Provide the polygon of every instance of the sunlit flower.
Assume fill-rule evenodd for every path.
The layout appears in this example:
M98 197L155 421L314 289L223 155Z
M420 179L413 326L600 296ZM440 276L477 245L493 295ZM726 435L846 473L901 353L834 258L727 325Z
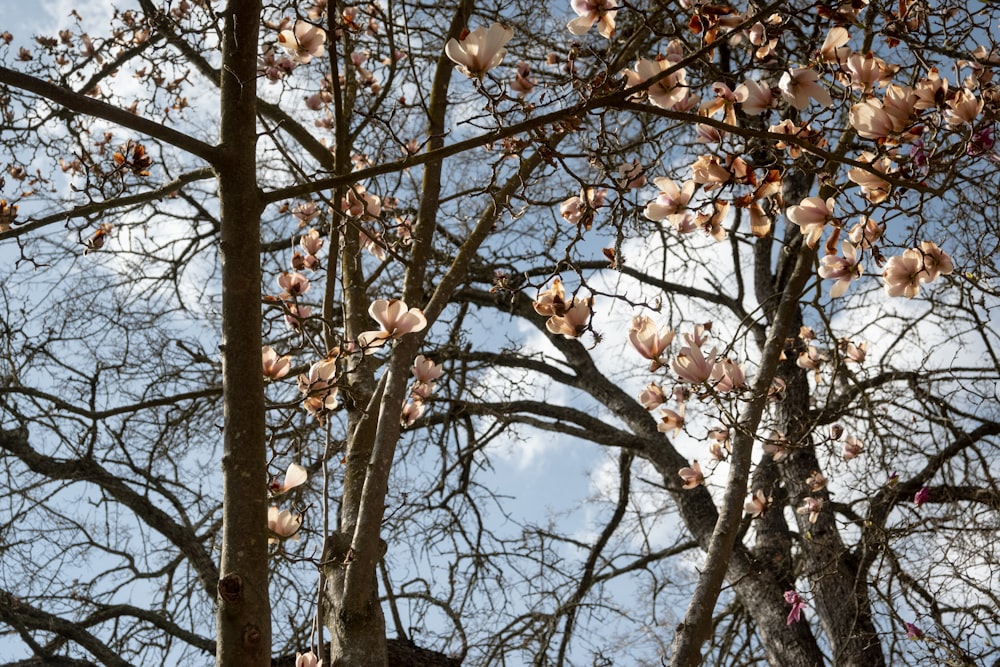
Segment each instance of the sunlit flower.
M684 480L683 489L692 489L705 483L705 479L698 461L694 460L691 467L686 467L682 468L678 471L678 475Z
M650 317L643 315L633 318L629 334L629 339L637 351L645 358L651 360L650 371L654 371L664 364L662 357L674 338L674 331L665 326L658 328Z
M278 42L292 57L296 62L305 64L310 62L312 58L323 56L326 37L326 33L322 28L303 21L297 21L293 30L284 30L279 33Z
M425 410L425 403L421 400L407 400L402 407L400 418L401 426L405 428L412 426Z
M681 380L693 384L700 384L706 381L711 377L714 365L715 349L714 347L706 359L699 346L684 346L680 351L671 364L674 371L679 376Z
M969 124L973 123L982 110L984 103L982 99L976 98L972 92L963 88L950 98L947 103L948 108L944 111L948 123L954 125Z
M866 340L858 344L848 341L845 348L844 353L847 360L855 363L862 364L865 362L869 344Z
M676 184L672 179L666 177L654 178L654 183L660 190L659 196L645 207L644 212L645 217L651 220L659 222L668 219L674 227L679 227L681 222L686 218L690 218L689 205L697 184L692 180L685 182L682 188L678 188Z
M831 28L823 44L820 49L820 55L824 61L841 63L845 61L852 51L846 45L850 38L848 31L843 26L836 26Z
M291 357L287 356L279 357L276 351L270 346L266 345L262 347L262 364L263 376L272 380L276 380L282 378L289 372L291 365Z
M566 338L575 338L581 336L586 330L590 320L593 297L576 297L561 316L554 316L549 318L546 323L546 327L549 332L556 335L561 335Z
M858 456L863 452L863 442L860 440L852 436L846 436L842 452L842 457L846 462Z
M726 124L735 126L737 124L735 112L735 104L737 100L733 91L724 82L715 82L712 87L712 90L715 94L715 98L702 103L699 109L699 115L712 116L719 111L723 110L723 120Z
M921 282L921 277L924 271L923 262L923 257L917 249L907 249L902 255L889 258L883 272L884 288L888 296L892 297L899 296L904 296L911 299L918 294Z
M745 503L744 508L745 512L754 518L760 518L770 507L773 501L771 497L766 496L762 489L758 489L751 497L751 499Z
M302 274L293 271L280 274L277 280L278 285L284 290L280 296L284 299L296 298L305 294L309 290L311 285L309 280Z
M734 100L740 104L743 111L747 114L753 116L759 115L773 107L774 99L770 87L754 80L748 79L741 84L737 86L733 93Z
M836 280L830 291L830 297L835 298L842 296L850 286L851 281L859 277L862 273L862 268L856 253L855 247L851 243L846 242L842 244L843 257L836 255L827 255L822 258L819 274L822 278Z
M464 34L460 40L450 39L446 45L445 52L449 59L456 63L456 68L468 77L481 79L487 71L496 67L501 63L506 53L505 45L512 39L514 33L512 29L506 27L499 23L494 22L488 30L482 26L477 27L474 31Z
M870 53L863 55L858 52L847 57L845 68L849 75L852 88L863 92L871 92L875 86L884 86L889 83L899 66L890 66L882 59Z
M365 219L369 220L378 218L381 214L382 204L381 200L377 195L367 192L364 185L356 184L348 189L346 194L341 203L341 210L348 215L352 217Z
M714 189L732 180L733 175L728 168L721 163L718 157L711 155L703 155L697 158L695 162L691 164L692 180L698 184L704 184L706 191Z
M421 383L428 384L440 378L443 372L443 368L422 355L418 355L415 359L411 371L417 382Z
M567 26L568 30L575 35L582 35L588 32L596 21L598 25L598 33L609 40L615 31L615 19L617 4L616 0L571 0L571 7L579 17L570 21Z
M639 159L634 160L620 165L617 170L618 172L617 184L623 189L638 189L646 184L645 170Z
M540 291L537 298L533 303L533 307L537 314L548 317L555 316L562 316L566 312L568 305L565 299L565 291L561 279L557 276L553 281L552 285L548 290Z
M919 276L920 281L924 283L929 283L935 280L941 275L950 275L953 271L953 265L950 257L933 242L925 241L920 243L919 251L922 255L923 265L924 272Z
M808 246L815 248L824 230L827 223L834 220L833 214L835 202L832 197L825 200L814 196L805 198L799 205L789 207L786 212L786 216L790 222L799 226Z
M787 625L800 621L802 610L807 606L800 594L794 590L784 591L784 598L787 603L792 606L790 611L786 620Z
M582 188L579 196L570 197L560 205L560 214L567 222L582 226L588 231L592 228L595 210L604 205L605 191L592 188Z
M323 667L323 661L318 658L312 651L302 654L296 652L296 656L295 667Z
M712 374L710 378L714 385L715 390L722 393L727 393L744 388L746 381L744 369L742 364L738 364L727 357L723 357L714 364Z
M309 255L316 256L323 246L324 240L318 230L310 228L307 233L300 237L299 246Z
M890 186L888 182L867 170L853 166L847 173L848 179L859 185L863 196L872 203L880 203L887 198ZM858 157L859 161L866 162L877 172L889 173L892 165L892 159L886 155L877 159L873 153L865 151Z
M523 96L528 94L533 90L536 85L535 80L531 78L531 74L529 65L523 61L518 63L515 69L515 76L514 80L510 85L512 90ZM416 153L415 149L412 153Z
M296 331L300 330L306 319L310 317L311 313L311 307L294 303L285 302L284 306L286 310L285 315L285 320L289 327Z
M825 87L818 83L819 75L810 68L799 68L786 71L781 76L778 87L783 99L789 104L799 110L803 110L809 106L811 98L823 106L831 106L833 102L829 92Z
M859 223L852 227L849 233L849 240L855 247L863 249L870 249L875 243L881 239L883 232L883 228L880 223L866 216L862 216Z
M803 499L803 503L796 509L796 513L802 515L808 515L809 522L814 524L818 519L824 505L823 499L809 496Z
M368 355L372 353L391 339L395 339L407 334L421 331L427 326L427 322L421 310L416 308L408 308L404 301L396 299L388 300L380 299L373 302L368 311L371 317L381 324L382 329L377 331L366 331L358 336L358 344Z
M660 414L660 421L657 425L657 431L664 433L672 433L675 437L683 428L685 421L685 405L681 404L679 408L679 412L666 408L661 409Z
M678 68L648 88L647 93L649 101L656 106L666 109L671 109L686 100L689 93L686 77L686 72L684 68ZM628 88L635 87L651 79L664 71L674 68L679 59L661 57L654 60L642 58L636 62L635 70L625 70Z
M305 468L295 463L291 463L288 467L283 481L279 484L275 478L269 486L269 490L272 496L280 495L307 482L308 474Z
M935 109L943 105L947 97L948 89L948 80L940 76L937 68L931 68L927 76L919 80L913 90L915 99L913 107L917 110Z
M327 358L311 365L308 374L298 375L297 380L298 389L303 395L303 406L309 413L322 421L326 414L335 410L339 407L338 398L338 389L335 384L337 368L336 356L339 350Z
M667 400L666 396L661 385L654 383L650 383L640 394L638 400L646 410L652 410L661 405Z
M276 506L270 506L268 512L268 528L271 534L268 540L270 544L286 539L290 539L299 540L298 532L301 526L302 519L301 515L292 513L288 510L281 510L280 512Z

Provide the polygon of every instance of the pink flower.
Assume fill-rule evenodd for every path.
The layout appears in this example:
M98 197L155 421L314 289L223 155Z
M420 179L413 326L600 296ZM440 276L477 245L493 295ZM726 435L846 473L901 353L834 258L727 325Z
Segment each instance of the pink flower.
M692 217L689 211L689 204L697 184L693 181L687 181L680 190L673 180L665 177L654 179L654 183L660 190L659 196L645 207L644 212L645 217L654 221L659 222L669 218L670 222L676 229L684 219Z
M577 338L585 332L590 321L593 298L578 297L573 299L572 303L565 311L564 315L551 317L547 320L546 327L549 332L556 335L561 335L566 338Z
M869 249L882 237L883 229L880 223L866 216L862 216L859 223L852 227L849 233L849 238L851 243L858 248L865 249Z
M805 350L798 355L796 365L801 368L808 370L819 371L821 363L825 360L824 356L820 353L816 347L812 345L808 345Z
M299 245L305 251L307 255L316 256L323 246L324 240L316 229L311 228L307 233L300 238Z
M839 25L830 29L824 43L821 47L820 52L822 59L828 62L844 62L851 53L850 47L845 46L849 40L850 36L847 30Z
M640 188L646 184L645 170L640 161L637 159L620 165L617 170L618 172L617 184L623 189L636 189Z
M860 168L854 167L847 171L848 179L859 185L863 195L870 203L880 203L888 197L889 189L889 183L868 171ZM883 173L889 173L892 165L892 159L887 156L877 159L873 152L863 151L858 160L869 163L876 171Z
M693 384L700 384L706 381L711 377L714 365L710 359L714 359L716 351L714 347L709 355L709 359L705 357L699 347L684 346L672 362L672 367L681 380Z
M852 88L863 92L871 92L876 85L883 86L889 83L899 66L890 66L883 60L870 53L863 55L857 52L848 57L845 64L845 68L850 76Z
M269 486L269 490L272 496L280 495L307 482L308 474L305 468L295 463L291 463L287 469L284 481L278 483L275 477Z
M846 436L841 457L846 461L852 460L861 454L863 450L863 442L860 440L852 436Z
M953 265L950 257L933 242L923 241L920 245L919 251L922 255L924 273L920 275L920 281L924 283L929 283L935 280L941 275L950 275L953 271Z
M921 277L924 271L923 264L923 258L919 250L909 249L900 256L891 257L888 261L883 272L884 288L889 297L902 296L910 299L917 295L922 281Z
M784 598L787 603L792 606L786 621L787 625L800 621L802 611L807 606L803 599L797 591L793 590L789 590L784 593Z
M582 35L588 32L596 21L598 24L598 33L609 40L615 31L615 17L617 4L616 0L571 0L571 6L578 18L571 20L566 27L573 35Z
M705 483L705 479L698 461L694 460L691 467L686 467L682 468L678 471L678 475L684 480L683 489L692 489Z
M968 90L962 89L957 92L952 98L948 100L948 107L945 112L948 124L954 125L969 124L973 123L982 110L984 103L982 99L977 99L973 93Z
M741 84L737 86L733 93L735 101L741 104L742 111L747 114L753 116L759 115L773 107L774 103L774 99L770 87L762 84L754 80L747 79Z
M640 394L638 400L646 410L652 410L664 403L667 399L662 386L651 382Z
M303 408L312 415L322 421L326 414L335 410L340 406L337 399L338 389L336 385L337 357L336 354L313 364L310 368L308 373L297 377L298 390L304 395L303 402Z
M754 518L760 518L769 508L774 500L770 497L765 496L764 491L759 489L752 495L750 500L745 503L744 511Z
M310 281L302 274L295 272L284 272L278 276L277 284L284 290L280 296L284 299L296 298L305 294L310 288Z
M295 217L300 221L300 226L303 226L317 217L320 212L315 202L309 201L296 205L292 212Z
M583 188L579 196L570 197L560 205L560 215L569 223L583 226L587 230L591 229L594 217L594 212L604 204L605 191L591 188Z
M456 68L467 77L481 79L487 71L496 67L501 63L506 53L505 45L513 38L513 30L499 23L493 22L488 30L481 25L474 30L463 35L460 40L450 39L445 48L445 52L449 59L456 63Z
M830 255L824 256L821 261L822 265L819 270L819 274L822 278L836 280L830 291L831 298L837 298L843 295L849 287L852 280L858 278L863 272L854 246L845 241L842 245L844 256Z
M810 105L810 99L814 99L823 106L831 106L833 102L828 90L818 83L819 75L813 70L806 68L787 70L781 76L778 87L783 99L789 104L799 110L803 110Z
M284 356L279 358L274 349L269 346L262 346L262 366L263 376L272 380L276 380L282 378L290 371L291 356Z
M722 393L726 393L741 389L746 385L743 364L738 364L727 357L723 357L714 364L712 374L710 379L714 384L715 390Z
M526 95L531 92L536 85L536 81L530 78L530 68L528 64L522 61L518 63L515 69L515 78L510 88L522 96ZM410 153L416 153L418 150L411 150Z
M733 174L720 162L719 158L713 155L701 155L695 162L691 164L692 179L695 183L706 185L705 191L715 189L732 180Z
M398 338L404 335L421 331L427 326L427 322L421 310L416 308L410 309L403 301L396 299L389 300L379 299L372 303L368 311L371 317L381 324L381 330L363 332L358 337L358 344L364 350L365 354L372 354L378 348L386 344L389 340Z
M293 30L285 30L279 33L278 40L279 44L291 55L295 62L305 64L310 62L313 57L319 57L323 55L326 38L326 34L323 29L303 21L297 21Z
M904 623L906 631L907 638L917 640L923 639L924 635L923 631L913 623L906 622Z
M421 400L408 400L402 407L400 419L401 426L405 428L412 426L425 410L425 403Z
M271 534L268 540L271 544L288 538L299 540L298 532L301 526L302 518L300 514L293 514L288 510L283 510L279 511L277 507L271 506L268 511L268 528Z
M671 343L675 335L674 331L665 326L658 328L651 318L642 314L633 319L629 335L629 339L640 355L652 361L649 371L654 371L663 365L662 356Z
M865 362L868 346L868 342L864 341L858 344L848 341L846 345L844 353L847 360L855 363L862 364Z
M789 207L786 214L790 222L799 226L808 246L815 249L827 223L834 220L833 213L836 204L832 197L825 200L819 197L807 197L798 205Z
M685 419L684 415L685 411L685 407L682 403L679 408L679 412L665 408L660 410L660 417L661 421L657 425L658 432L667 433L672 432L675 437L682 429L684 425Z
M771 455L774 461L780 460L788 454L790 444L783 433L779 431L773 431L768 439L765 439L762 446L764 453Z
M312 651L302 654L296 652L296 656L295 667L323 667L323 661L318 658Z
M677 105L685 102L690 92L686 80L686 71L682 67L676 70L648 88L647 93L649 101L654 105L666 109L672 109ZM637 61L634 70L626 70L627 87L631 88L640 85L666 70L672 69L679 60L679 55L677 59L671 57L652 60L643 58Z
M311 306L300 305L293 303L284 303L286 311L285 316L285 320L289 327L296 331L300 330L305 320L311 316Z
M825 488L827 484L827 480L823 474L817 471L811 471L805 482L807 487L809 488L811 492L817 492Z
M925 486L918 490L914 496L913 502L918 508L927 502L930 498L930 489Z
M422 355L418 355L415 359L411 372L418 383L428 384L440 378L443 372L443 368Z
M347 192L341 203L341 211L352 217L366 219L368 220L377 218L381 215L382 203L380 199L377 195L366 192L365 186L358 184L354 184Z
M796 513L802 515L808 515L809 522L814 524L818 519L824 505L823 498L809 497L804 498L803 503L796 509Z
M565 299L565 291L561 279L557 276L553 281L552 286L544 292L540 291L537 298L533 303L533 307L539 315L548 316L561 316L566 312L568 305Z

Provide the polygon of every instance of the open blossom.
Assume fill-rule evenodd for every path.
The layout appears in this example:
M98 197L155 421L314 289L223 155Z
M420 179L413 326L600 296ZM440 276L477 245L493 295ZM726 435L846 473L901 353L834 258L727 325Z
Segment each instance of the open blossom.
M513 38L513 30L499 23L493 22L488 30L482 26L478 26L475 30L464 35L460 40L450 39L446 45L445 52L449 59L456 63L456 68L468 77L481 79L487 71L496 67L501 63L506 53L505 45Z
M790 444L783 433L779 431L773 431L769 438L764 441L762 448L765 453L771 455L774 461L780 460L786 456L789 450Z
M425 403L421 400L407 400L404 404L401 411L400 418L401 426L405 428L412 426L425 410Z
M921 275L924 271L923 258L919 251L915 249L908 249L900 256L890 257L883 272L884 288L889 297L902 296L911 299L918 294L921 282Z
M674 227L680 227L683 220L692 216L689 210L689 204L697 184L692 180L685 183L680 189L672 179L664 177L654 179L654 183L660 190L659 196L645 207L644 214L646 218L658 222L668 219Z
M579 196L570 197L560 205L560 215L569 223L583 226L587 230L591 229L596 209L604 205L605 191L592 188L582 188Z
M302 518L300 514L294 514L287 510L281 510L280 512L276 506L270 506L268 512L268 528L271 534L268 540L270 544L286 539L290 539L299 540L298 533L301 526Z
M881 239L883 232L883 228L881 224L874 220L866 216L862 216L859 223L852 227L849 233L849 240L855 247L863 249L870 249L875 243Z
M984 103L982 99L977 99L971 91L962 88L947 103L948 108L944 111L948 123L952 125L970 124L973 123L983 108Z
M352 217L368 219L374 219L380 216L382 207L382 203L380 199L377 195L366 192L365 186L358 184L354 184L347 192L341 203L341 211Z
M309 256L316 256L324 245L324 239L320 235L319 231L311 228L307 233L300 238L299 245Z
M567 26L568 30L575 35L582 35L588 32L596 21L598 25L598 31L601 36L610 39L615 31L615 19L617 4L616 0L571 0L571 7L578 17L570 21Z
M312 364L307 374L299 375L297 379L298 390L304 395L303 406L310 414L322 420L327 413L335 410L340 406L337 399L338 389L335 383L337 370L336 353L328 358Z
M561 279L557 276L553 281L552 285L548 290L540 291L537 298L533 303L534 310L539 314L547 317L564 315L568 307L565 297L565 291Z
M819 274L822 278L836 280L830 291L831 298L838 298L846 292L851 282L862 274L862 268L857 255L855 247L849 242L842 243L843 258L837 255L825 255L821 261L822 265L819 270Z
M662 357L674 338L674 331L664 326L658 328L650 317L643 315L633 318L629 335L629 339L634 347L643 357L652 361L650 370L654 371L663 365Z
M809 522L814 524L818 519L824 505L823 498L809 497L805 497L802 504L796 509L796 513L802 515L808 515Z
M576 297L561 316L551 316L546 323L546 327L549 332L556 335L561 335L566 338L576 338L582 335L586 330L591 317L593 301L593 297Z
M312 651L310 651L304 654L296 653L295 667L323 667L323 661L318 658Z
M514 80L511 84L511 89L519 94L523 96L531 92L536 85L536 81L530 77L531 73L529 65L523 61L518 63L515 69L515 76ZM408 146L408 153L415 154L418 150L409 150Z
M863 55L859 53L855 53L846 59L845 68L850 77L851 88L864 92L871 92L875 86L884 86L889 83L899 67L889 65L882 59L870 53Z
M415 359L411 372L418 383L429 384L440 378L443 372L443 368L422 355L418 355Z
M715 348L713 348L706 359L699 346L684 346L672 362L672 367L681 380L693 384L700 384L706 381L711 377L714 366Z
M358 337L358 344L364 350L365 354L371 354L390 340L395 339L407 334L421 331L427 326L427 322L421 310L416 308L408 308L404 301L396 299L387 300L379 299L372 303L368 311L371 317L381 324L381 330L363 332Z
M863 195L870 203L880 203L888 197L890 187L888 182L867 170L855 167L848 170L847 175L849 180L859 185ZM877 159L873 153L864 150L859 157L859 161L866 162L877 172L890 173L892 165L892 159L886 155Z
M863 442L853 436L846 436L842 452L842 457L846 462L858 456L863 452Z
M733 91L734 100L740 104L744 113L754 116L758 115L772 108L774 104L774 99L770 87L748 78Z
M941 275L950 275L953 271L953 265L950 257L933 242L924 241L920 243L919 251L923 257L923 266L924 272L920 277L921 282L928 283L934 281Z
M823 474L817 471L811 471L805 482L811 492L817 492L825 488L827 484L827 480Z
M850 38L848 31L843 26L835 26L829 31L825 40L820 49L820 55L822 59L828 62L844 62L851 53L851 49L846 45Z
M727 357L725 357L715 362L710 380L714 383L715 390L722 393L730 392L741 389L745 386L746 380L743 365L735 362Z
M289 372L291 364L291 357L287 356L279 357L276 351L270 346L262 346L262 364L263 376L272 380L276 380L282 378Z
M652 410L661 405L667 400L666 396L661 385L654 383L650 383L640 394L638 400L646 410Z
M660 410L660 423L657 424L657 431L664 433L668 433L672 432L675 437L682 429L685 421L685 405L681 404L678 411L680 412L665 408Z
M295 62L305 64L310 62L313 57L319 57L323 55L326 38L326 32L321 28L304 21L297 21L293 30L284 30L279 33L278 42L292 57Z
M857 345L849 340L844 348L844 355L847 361L849 361L860 364L864 363L866 358L868 346L868 342L864 341Z
M311 316L311 307L294 303L284 302L285 312L285 320L289 327L296 331L300 330L305 320Z
M654 105L666 109L671 109L687 100L689 90L686 78L686 69L679 68L648 88L647 93L649 101ZM637 61L634 70L626 70L627 87L631 88L639 85L674 67L679 60L679 56L665 58L659 57L655 60L642 58Z
M834 220L833 214L835 202L832 197L825 200L814 196L805 198L799 205L788 207L786 214L789 221L799 226L808 246L815 249L827 223Z
M305 294L309 290L311 285L309 280L302 274L293 271L280 274L277 280L278 285L284 290L280 296L284 299L296 298Z
M279 483L274 478L268 489L272 496L280 495L307 482L308 474L305 468L295 463L291 463L288 467L283 481Z
M694 460L691 467L686 467L682 468L678 471L678 475L684 480L683 489L692 489L705 483L705 479L698 461Z
M744 508L745 512L754 518L759 518L769 509L773 501L771 497L766 496L762 489L758 489L751 497L751 499L745 503Z
M691 164L692 180L696 183L705 185L705 191L717 188L733 179L733 175L728 168L721 163L718 157L711 155L703 155L697 158L695 162Z
M829 92L825 87L818 83L819 75L814 71L808 68L800 68L789 70L784 72L779 80L779 90L784 100L789 104L799 110L804 110L809 106L811 98L823 106L831 106L833 102Z
M800 594L794 590L784 591L784 598L786 602L792 606L790 611L786 620L786 624L789 625L800 620L802 610L807 606Z

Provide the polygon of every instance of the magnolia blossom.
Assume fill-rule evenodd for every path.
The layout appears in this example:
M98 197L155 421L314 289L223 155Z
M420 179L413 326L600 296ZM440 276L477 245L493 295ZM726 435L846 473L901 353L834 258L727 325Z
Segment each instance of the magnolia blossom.
M302 249L310 256L316 256L323 246L324 240L317 229L310 228L307 233L300 237L299 244Z
M953 265L950 257L933 242L924 241L920 243L919 251L922 255L924 273L919 276L920 282L927 283L934 281L941 275L950 275L953 271Z
M568 307L565 297L565 291L561 279L557 276L553 281L552 285L548 290L540 291L537 298L533 303L534 310L540 315L547 316L560 316L564 315Z
M844 62L851 53L851 49L845 46L851 37L848 32L843 26L836 26L831 28L823 44L820 49L820 55L822 59L828 62Z
M869 53L865 55L856 52L850 56L845 63L845 67L850 77L851 88L864 92L871 92L875 86L884 86L890 82L893 76L899 68L898 66L889 66L884 60Z
M409 333L422 331L427 325L427 321L420 309L410 308L403 301L396 299L387 300L379 299L372 303L368 311L371 317L381 324L381 330L363 332L358 337L358 344L363 349L365 354L372 354L378 348L386 344L389 340L398 338Z
M337 350L333 355L311 365L308 374L298 375L297 380L298 390L304 395L303 406L310 414L322 420L327 413L335 410L340 406L337 399L338 389L335 384L337 369Z
M740 104L742 109L748 115L756 116L772 108L774 104L774 97L769 87L755 80L747 79L733 91L733 99Z
M945 111L945 115L948 123L952 125L970 124L973 123L983 108L984 103L982 99L977 99L971 91L962 89L949 99L947 103L948 107Z
M919 110L934 109L943 105L948 93L948 80L940 76L937 68L931 68L927 76L919 80L913 90L914 96L914 109Z
M307 481L308 474L305 468L295 463L291 463L286 472L284 480L279 484L275 478L269 486L269 490L272 496L276 496L284 493L303 484Z
M300 226L303 226L316 218L320 214L320 210L316 203L312 201L298 203L292 211L293 216L297 218L300 222Z
M304 654L296 653L295 667L323 667L323 662L311 650Z
M665 408L660 410L660 417L661 421L657 425L657 431L664 433L672 433L675 437L682 429L685 422L685 404L679 405L679 412Z
M738 364L727 357L723 357L714 364L711 377L715 390L722 393L726 393L741 389L745 386L746 382L744 369L742 364Z
M313 57L319 57L323 55L326 38L326 32L321 28L304 21L297 21L293 30L284 30L279 33L278 42L292 57L294 61L304 64L309 63Z
M890 257L883 272L884 288L889 297L902 296L911 299L918 294L921 282L921 277L924 272L923 257L918 249L908 249L900 256Z
M856 344L850 341L847 341L844 347L844 352L845 358L849 361L860 364L864 364L866 357L869 343L866 341Z
M684 346L680 351L671 364L674 371L679 376L681 380L693 384L700 384L706 381L711 377L714 366L713 360L717 349L713 348L706 359L699 346Z
M418 383L428 384L440 378L443 372L443 368L422 355L418 355L415 359L411 372Z
M268 540L271 544L288 538L299 540L298 532L301 526L302 518L301 514L294 514L287 510L281 510L280 512L276 506L270 506L268 512L268 528L271 534Z
M404 404L401 410L400 418L401 426L405 428L412 426L425 410L425 403L421 400L407 400Z
M617 184L623 189L636 189L640 188L646 184L645 170L639 159L622 164L617 168L618 176L616 180Z
M517 64L515 71L515 76L514 80L511 84L511 89L522 96L526 95L532 91L536 85L536 81L532 79L529 65L522 61ZM418 150L409 150L412 155Z
M823 106L831 106L833 102L829 92L825 87L818 83L819 75L810 68L799 68L786 71L781 76L778 87L782 97L787 103L799 110L804 110L809 106L811 98Z
M282 378L289 372L291 364L291 357L287 356L279 357L276 351L270 346L266 345L262 347L262 369L264 377L272 380L276 380Z
M883 232L883 228L880 223L866 216L862 216L859 223L852 227L849 233L849 237L850 241L855 247L863 249L870 249L875 243L881 239Z
M560 205L560 215L568 222L582 226L587 230L591 230L595 210L603 206L606 194L604 190L596 190L592 188L582 188L579 196L570 197Z
M646 410L652 410L666 402L667 398L663 390L662 386L655 383L650 383L640 394L638 400Z
M280 296L284 299L296 298L305 294L311 287L310 281L302 274L293 271L280 274L277 280L278 285L284 290Z
M341 203L341 211L352 217L370 220L380 217L382 206L381 200L377 195L367 192L364 185L356 184L347 190L347 192Z
M847 175L849 180L859 185L863 195L870 203L880 203L888 197L890 187L888 182L867 170L857 167L848 170ZM892 166L892 158L885 156L877 159L873 153L864 150L859 157L859 161L866 162L877 172L890 173Z
M807 606L800 594L794 590L784 591L784 598L786 602L792 606L790 611L786 620L787 625L800 621L802 610Z
M294 303L289 303L284 303L285 311L285 320L289 327L296 331L300 330L305 320L311 316L311 307Z
M796 509L796 513L800 515L808 515L809 522L813 524L817 521L824 505L823 499L809 496L803 499L803 503Z
M744 511L754 518L760 518L770 507L773 501L771 497L766 496L762 489L758 489L751 497L751 499L744 504Z
M821 261L822 265L819 270L819 274L822 278L836 280L830 291L831 298L837 298L843 295L849 287L852 280L858 278L862 273L862 268L854 246L845 241L842 245L843 257L835 255L825 255Z
M662 357L674 338L675 332L665 326L658 328L650 317L643 315L633 318L629 335L629 339L637 351L645 358L651 360L650 371L654 371L664 364Z
M733 91L724 82L714 82L712 88L716 98L703 102L699 109L699 115L712 116L719 111L723 111L723 120L726 124L735 126L737 123L735 112L735 104L737 100Z
M913 501L918 508L927 502L930 498L930 491L929 487L924 486L919 489L916 493L914 497Z
M685 219L690 219L689 204L697 185L693 180L685 182L680 190L672 179L664 177L654 179L654 183L660 190L659 196L645 207L644 214L646 218L658 222L668 219L675 228L679 228Z
M568 30L575 35L582 35L588 32L596 21L598 24L598 33L609 40L615 31L615 19L617 4L616 0L571 0L571 7L578 17L570 21L567 26Z
M919 640L923 638L924 634L922 630L913 623L906 622L904 625L906 630L907 638L910 639Z
M825 488L827 484L827 480L823 474L817 471L811 471L805 482L807 487L809 488L811 492L817 492Z
M697 460L692 460L692 467L686 467L682 468L678 471L678 475L684 480L683 489L692 489L705 483L705 479L700 466Z
M561 335L566 338L577 338L585 332L589 323L592 311L593 297L578 297L573 299L571 303L562 316L551 316L546 323L546 327L549 332L556 335Z
M786 216L790 222L799 226L808 246L815 249L827 223L834 220L833 213L836 204L832 197L825 200L819 197L807 197L798 205L789 207L786 212Z
M676 105L683 104L687 99L689 90L686 79L686 69L678 68L648 88L647 93L649 101L656 106L666 109L673 109ZM681 58L666 57L658 57L655 61L643 58L636 61L635 70L625 70L628 88L636 87L657 76L662 72L674 68Z
M842 452L842 458L846 461L852 460L861 454L863 450L863 442L860 440L852 436L846 436Z
M733 175L728 168L721 163L718 157L711 155L703 155L697 158L695 162L691 164L692 180L698 184L704 184L706 191L717 188L733 179Z
M450 39L445 47L445 54L456 64L456 68L467 77L481 79L487 71L496 67L501 63L506 53L505 45L513 38L513 30L495 22L487 29L481 25L473 31L464 33L460 40Z

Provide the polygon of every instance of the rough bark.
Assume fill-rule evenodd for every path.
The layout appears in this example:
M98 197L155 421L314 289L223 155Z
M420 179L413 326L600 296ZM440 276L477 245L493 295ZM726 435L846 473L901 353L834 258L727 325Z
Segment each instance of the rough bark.
M223 461L223 529L217 617L218 635L217 664L226 667L265 667L270 664L271 631L268 586L267 540L266 462L263 381L260 364L261 334L260 286L261 279L259 222L262 206L256 179L256 142L255 89L260 3L247 0L231 0L224 12L223 59L221 90L221 141L215 163L219 175L222 267L222 350L225 423Z

